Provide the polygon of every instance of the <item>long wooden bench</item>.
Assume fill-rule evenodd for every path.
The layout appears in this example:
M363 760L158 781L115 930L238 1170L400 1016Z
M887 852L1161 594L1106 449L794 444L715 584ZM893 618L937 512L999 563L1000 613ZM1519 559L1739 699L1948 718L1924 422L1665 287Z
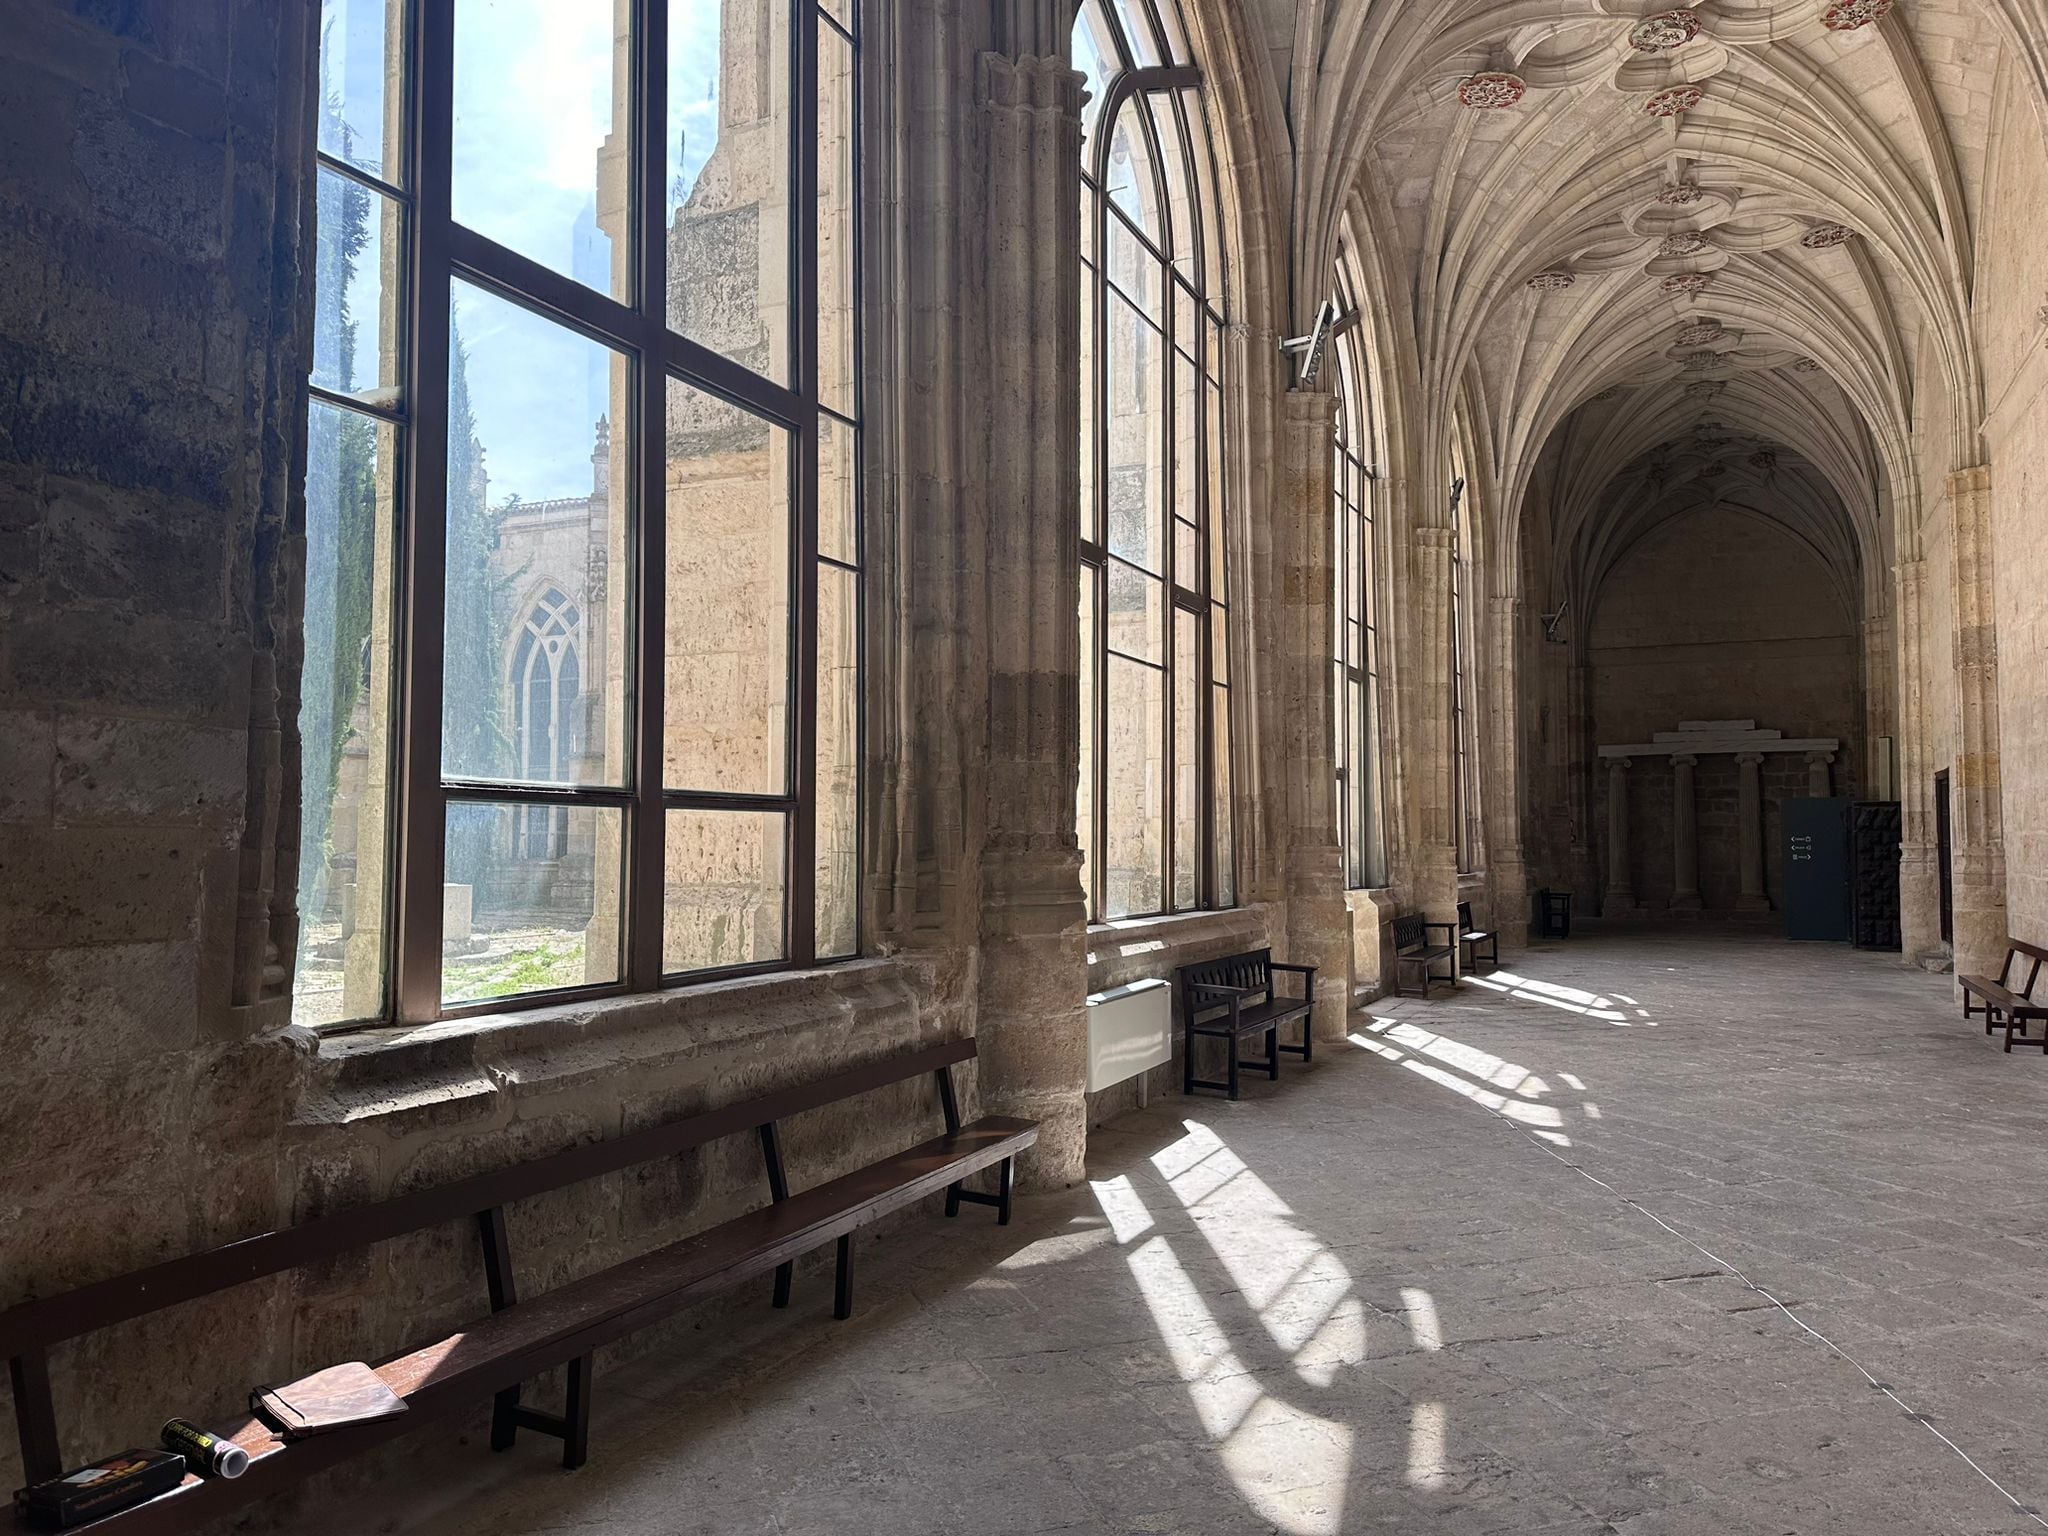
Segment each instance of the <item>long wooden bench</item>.
M1430 921L1420 914L1396 916L1391 926L1394 951L1394 991L1396 996L1406 995L1405 978L1411 970L1419 974L1421 997L1428 998L1433 984L1440 982L1456 987L1459 925ZM1435 968L1439 962L1449 963L1449 975L1438 976ZM1445 942L1438 944L1431 936L1436 930L1442 930Z
M404 1414L287 1443L253 1417L219 1427L250 1453L249 1471L234 1481L187 1479L181 1488L82 1528L140 1536L189 1531L431 1419L493 1399L491 1446L508 1449L522 1427L561 1438L568 1468L586 1459L594 1351L735 1283L773 1273L773 1303L788 1305L795 1259L837 1240L836 1318L852 1310L852 1232L941 1190L949 1218L966 1202L994 1206L1004 1224L1011 1218L1015 1157L1038 1140L1036 1123L994 1115L962 1124L951 1069L977 1054L971 1039L880 1060L823 1080L435 1188L368 1205L13 1307L0 1315L0 1354L8 1355L24 1470L31 1484L66 1472L48 1370L49 1351L62 1341L443 1223L475 1222L490 1310L464 1328L380 1363L376 1371L409 1405ZM759 1137L770 1203L763 1208L527 1300L518 1296L504 1212L514 1202L748 1133ZM807 1190L791 1192L781 1152L779 1121L927 1074L935 1077L945 1134ZM566 1413L547 1415L519 1402L521 1383L564 1363L570 1366ZM965 1178L998 1167L999 1194L967 1190ZM164 1403L157 1417L190 1412L191 1404Z
M2015 1042L2040 1045L2048 1055L2048 1027L2038 1043L2027 1037L2027 1024L2032 1021L2048 1022L2048 999L2037 1000L2032 996L2048 956L2048 950L2019 940L2011 940L1999 977L1961 976L1965 1019L1981 1014L1985 1019L1985 1033L1991 1036L2002 1024L2005 1036L2004 1050L2010 1054ZM2017 972L2024 963L2027 975L2023 984L2017 984Z
M1278 1078L1281 1053L1300 1055L1305 1062L1313 1061L1312 1005L1316 967L1273 962L1269 948L1179 967L1175 973L1183 1012L1184 1042L1184 1093L1191 1094L1198 1088L1226 1091L1231 1100L1239 1099L1241 1066L1263 1067L1272 1079ZM1195 1077L1194 1042L1203 1037L1224 1038L1228 1045L1227 1079L1219 1082ZM1263 1033L1268 1049L1264 1061L1241 1062L1238 1042ZM1274 973L1293 973L1304 977L1303 996L1297 998L1276 993ZM1280 1025L1300 1020L1303 1034L1299 1046L1280 1043Z

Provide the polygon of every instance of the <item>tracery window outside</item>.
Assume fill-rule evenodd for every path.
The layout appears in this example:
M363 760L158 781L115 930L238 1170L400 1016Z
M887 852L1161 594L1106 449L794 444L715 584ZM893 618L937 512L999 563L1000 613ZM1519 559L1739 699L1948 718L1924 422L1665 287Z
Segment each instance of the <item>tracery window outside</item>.
M1077 817L1091 917L1105 920L1229 906L1236 902L1224 446L1224 288L1214 168L1203 99L1173 0L1084 0L1073 37L1076 66L1087 76L1082 177L1082 571L1079 601L1082 644L1082 768Z
M346 223L339 249L363 254L320 298L363 290L385 318L376 376L334 382L316 354L314 411L347 410L388 423L383 517L369 537L325 535L387 606L386 638L365 640L364 686L384 718L360 809L307 777L309 828L321 804L322 843L302 835L301 907L347 877L355 926L382 949L374 968L347 959L343 1003L310 1010L303 959L299 1011L319 1022L416 1019L846 958L858 952L861 422L858 343L858 0L323 0L322 97L351 132L321 130L321 172L393 205L370 241ZM327 676L346 641L314 630L310 582L307 677ZM390 856L372 870L371 810Z
M1380 762L1378 643L1377 621L1379 606L1376 509L1378 498L1378 431L1364 324L1351 322L1334 339L1338 400L1334 473L1337 634L1335 677L1336 756L1346 881L1354 889L1387 884ZM1353 253L1348 248L1338 263L1338 309L1343 316L1358 317L1364 289Z

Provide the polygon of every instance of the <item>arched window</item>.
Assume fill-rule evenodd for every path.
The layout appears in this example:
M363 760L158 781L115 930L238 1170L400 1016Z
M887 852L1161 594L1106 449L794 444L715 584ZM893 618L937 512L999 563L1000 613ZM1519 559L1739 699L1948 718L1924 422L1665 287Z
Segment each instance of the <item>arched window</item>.
M582 685L578 642L579 610L557 589L549 587L532 607L520 632L512 661L510 684L519 781L544 785L576 783L572 759L578 749L577 718ZM560 858L567 849L567 811L558 807L530 806L519 809L517 853L528 858Z
M1232 905L1235 899L1223 417L1225 308L1214 172L1199 74L1191 67L1174 0L1084 0L1073 37L1076 66L1088 76L1083 148L1082 461L1082 770L1077 819L1092 917L1103 920Z
M1334 341L1338 402L1334 476L1337 638L1335 689L1336 756L1346 881L1354 889L1387 884L1379 763L1377 509L1380 454L1372 375L1362 314L1363 282L1354 251L1347 248L1340 258L1337 285L1340 328Z

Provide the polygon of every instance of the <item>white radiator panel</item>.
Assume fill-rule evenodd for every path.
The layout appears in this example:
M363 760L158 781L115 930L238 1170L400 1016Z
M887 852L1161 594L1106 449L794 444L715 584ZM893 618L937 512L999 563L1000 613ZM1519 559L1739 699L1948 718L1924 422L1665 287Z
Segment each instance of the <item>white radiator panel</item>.
M1170 987L1165 979L1151 979L1088 997L1089 1037L1089 1092L1115 1085L1172 1060Z

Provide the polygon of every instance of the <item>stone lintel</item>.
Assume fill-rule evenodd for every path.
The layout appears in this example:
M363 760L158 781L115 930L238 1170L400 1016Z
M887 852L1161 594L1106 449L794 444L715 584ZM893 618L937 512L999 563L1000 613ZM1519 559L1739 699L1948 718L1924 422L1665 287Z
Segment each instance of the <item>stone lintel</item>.
M1797 753L1840 752L1841 744L1838 739L1785 739L1774 733L1758 733L1754 736L1735 735L1678 739L1661 739L1651 743L1606 745L1598 747L1598 755L1605 759L1688 755L1697 756L1748 753Z

